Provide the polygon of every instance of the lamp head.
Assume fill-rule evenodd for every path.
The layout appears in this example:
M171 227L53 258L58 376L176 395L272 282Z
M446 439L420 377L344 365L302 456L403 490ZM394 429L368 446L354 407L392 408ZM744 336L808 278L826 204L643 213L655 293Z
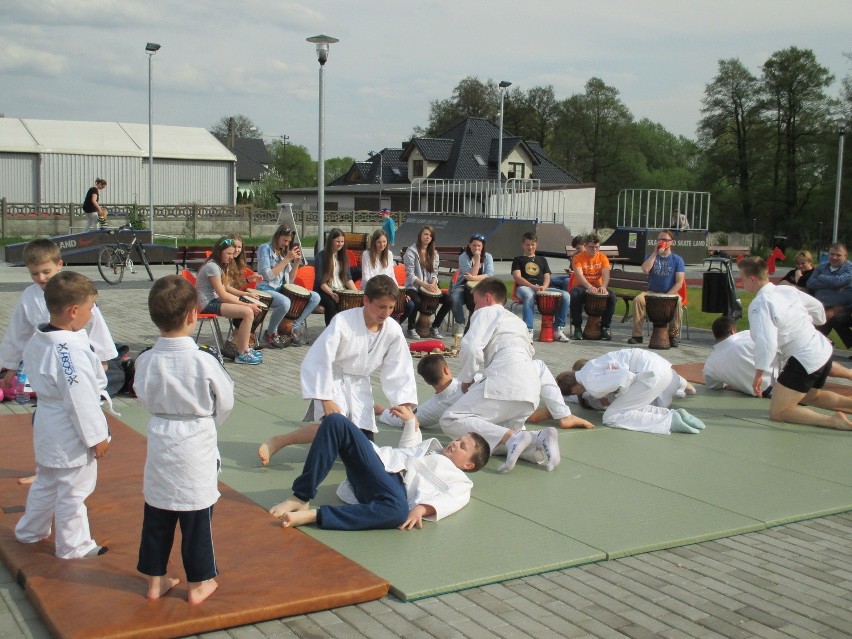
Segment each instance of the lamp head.
M150 42L146 44L145 50L149 55L153 55L155 53L161 48L161 44L153 43Z
M340 41L336 38L320 34L316 36L310 37L305 40L316 44L316 48L318 60L321 66L325 64L328 58L330 44Z
M503 89L507 88L512 85L512 82L503 80L498 84L499 88Z

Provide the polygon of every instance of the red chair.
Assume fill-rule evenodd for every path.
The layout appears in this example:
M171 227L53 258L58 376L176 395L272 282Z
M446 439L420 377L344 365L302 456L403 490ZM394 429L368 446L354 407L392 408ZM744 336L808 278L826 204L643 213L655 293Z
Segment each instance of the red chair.
M406 279L405 265L401 264L395 264L394 267L394 275L397 283L400 288L404 288Z
M195 336L196 343L198 343L198 338L203 327L206 322L210 322L211 329L214 341L219 354L220 362L222 358L224 340L218 323L219 315L199 312L197 318L198 329ZM197 279L189 270L185 269L181 272L181 276L188 281L196 288L197 283Z

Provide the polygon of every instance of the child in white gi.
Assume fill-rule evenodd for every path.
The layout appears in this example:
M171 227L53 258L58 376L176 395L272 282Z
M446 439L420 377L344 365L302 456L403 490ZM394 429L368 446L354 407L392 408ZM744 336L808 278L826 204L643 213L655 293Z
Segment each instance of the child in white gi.
M181 548L183 562L189 584L188 601L193 604L201 603L215 591L218 585L214 578L218 573L212 539L212 510L219 496L217 482L220 460L217 444L217 427L223 423L234 406L233 381L215 357L200 350L191 336L196 327L197 311L196 291L189 282L178 276L166 276L155 282L148 296L149 313L162 334L152 349L137 358L134 388L139 400L152 415L148 423L148 447L143 486L145 501L143 525L137 570L149 576L147 598L156 600L176 585L179 579L165 576L176 524L180 524L183 541Z
M39 327L24 349L23 362L33 388L40 400L34 416L34 444L37 467L35 479L28 495L25 513L14 530L17 540L24 543L35 543L48 537L55 517L55 555L64 559L96 556L106 552L106 547L98 546L91 536L85 500L94 491L97 479L97 459L103 457L109 445L107 422L100 406L100 393L106 389L106 376L83 328L91 319L97 293L92 281L78 273L67 272L54 275L45 287L44 296L50 319L49 323Z
M343 414L359 425L371 439L377 430L370 375L380 368L382 390L394 405L406 404L413 406L417 404L416 386L409 348L399 323L388 321L394 310L398 294L396 282L386 275L376 275L365 286L363 307L352 309L336 314L311 347L301 366L301 384L303 398L312 400L304 421L313 421L333 413ZM276 450L270 450L267 457L272 455Z
M315 523L321 528L338 530L402 529L422 528L423 519L436 521L455 513L469 502L472 483L466 474L478 470L487 464L490 452L485 439L471 432L443 447L436 438L425 441L408 406L399 406L398 413L405 422L399 448L378 447L366 438L352 421L338 414L325 417L319 426L305 462L303 473L293 482L293 496L270 509L271 514L282 519L284 528ZM339 457L346 468L347 479L336 491L344 506L322 506L318 509L311 509L310 502L316 495L317 489Z
M553 427L532 433L524 430L524 423L538 405L541 387L538 367L531 361L534 351L524 322L503 307L507 297L506 285L497 278L485 278L474 290L475 310L471 317L469 330L462 340L460 353L461 367L459 378L463 394L442 416L439 423L445 434L455 438L467 432L476 432L483 436L494 452L506 451L506 462L497 470L504 473L513 469L520 455L531 445L545 456L547 471L555 469L560 460L557 432ZM591 424L569 412L559 421L562 427ZM484 380L474 383L477 372L482 372Z
M748 309L751 336L754 341L755 368L752 386L755 396L762 397L763 372L770 370L779 353L783 366L774 386L770 400L769 417L773 420L846 430L852 430L852 422L840 411L852 409L852 399L822 389L831 371L833 346L814 326L824 324L826 320L824 307L820 301L792 287L777 287L769 282L766 263L760 258L745 258L739 264L742 286L748 292L757 294ZM826 416L799 404L804 403L837 412Z

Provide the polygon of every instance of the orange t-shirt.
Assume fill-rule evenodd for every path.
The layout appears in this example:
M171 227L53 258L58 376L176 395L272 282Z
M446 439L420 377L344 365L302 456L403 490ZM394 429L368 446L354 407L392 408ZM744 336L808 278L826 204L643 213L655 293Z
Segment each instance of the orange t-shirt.
M572 263L575 273L578 268L582 269L583 275L588 283L598 289L602 284L602 270L611 268L607 256L599 251L594 257L590 257L584 250L574 256ZM577 278L572 274L572 279L571 288L577 284Z

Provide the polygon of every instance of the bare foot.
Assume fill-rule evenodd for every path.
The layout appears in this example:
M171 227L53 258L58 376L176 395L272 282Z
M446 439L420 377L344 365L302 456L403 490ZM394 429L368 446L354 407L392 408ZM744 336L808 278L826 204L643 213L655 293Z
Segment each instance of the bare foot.
M552 414L546 409L548 408L542 406L538 408L528 417L526 421L530 423L540 423L540 422L552 419Z
M684 392L687 394L696 394L696 390L694 386L690 383L686 383L688 384L685 387Z
M284 443L280 441L282 436L273 436L266 440L264 443L259 446L258 453L262 466L268 466L271 457L282 448L284 447Z
M836 412L831 418L831 427L840 430L852 430L852 422L848 419L844 413L840 412Z
M149 583L146 597L151 600L157 599L164 595L174 587L180 583L180 579L164 576L154 576L149 578Z
M17 483L21 485L28 485L33 483L36 477L35 475L31 475L31 476L24 477L17 479Z
M595 428L594 424L578 416L573 415L569 415L558 420L559 427L563 429L576 428L580 428L591 429Z
M187 600L191 604L200 604L212 595L218 587L218 583L214 579L210 579L200 582L190 582L189 587L189 591Z
M282 527L296 527L308 524L315 523L317 518L317 513L316 509L310 509L308 510L304 510L285 513L282 516Z
M284 514L289 513L304 511L309 509L310 502L306 502L299 499L292 495L288 500L283 501L269 509L269 513L276 517L282 517Z

